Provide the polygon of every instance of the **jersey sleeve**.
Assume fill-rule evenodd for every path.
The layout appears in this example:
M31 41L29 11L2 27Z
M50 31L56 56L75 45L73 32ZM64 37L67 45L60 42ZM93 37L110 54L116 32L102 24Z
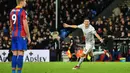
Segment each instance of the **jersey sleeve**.
M78 28L83 28L83 24L79 24L81 25L78 25Z
M96 34L96 31L94 27L92 27L92 34Z
M27 12L23 10L22 16L23 14L23 20L27 19Z

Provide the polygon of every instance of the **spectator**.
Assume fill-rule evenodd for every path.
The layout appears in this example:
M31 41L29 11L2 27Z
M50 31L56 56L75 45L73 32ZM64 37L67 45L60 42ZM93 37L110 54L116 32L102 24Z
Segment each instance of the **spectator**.
M108 32L106 28L103 28L103 35L104 37L108 35Z
M128 20L126 29L129 30L130 30L130 20L129 22Z
M48 38L45 39L45 37L50 35L51 31L50 33L50 29L52 32L56 29L54 28L55 24L55 5L54 0L46 1L48 0L28 0L28 2L27 0L28 4L26 8L25 8L28 12L27 11L28 15L29 19L28 18L29 22L29 25L32 37L33 40L31 44L30 48L34 48L38 47L35 45L43 44L43 41L50 39ZM0 32L1 36L0 37L3 37L2 40L3 38L3 42L1 44L3 48L8 48L10 47L10 36L9 31L10 33L9 26L9 16L8 18L9 14L9 9L10 11L12 7L13 8L16 6L9 7L8 3L7 5L8 1L9 0L4 0L6 1L2 1L0 4L4 4L2 5L7 7L2 7L6 9L1 9L4 11L0 12L0 31L2 30L1 34ZM46 35L47 34L43 34L43 31L46 30L46 29L48 30L44 32L46 33L48 34ZM15 4L10 4L12 5L16 5L15 3L14 0L12 1L14 2L11 2ZM45 46L41 47L39 48L44 48ZM9 44L9 45L4 46L6 45L4 44ZM8 41L9 43L7 43ZM47 44L49 44L48 42ZM43 9L44 8L46 9ZM42 29L44 30L41 30Z
M121 11L118 5L113 11L114 16L116 17L120 15Z

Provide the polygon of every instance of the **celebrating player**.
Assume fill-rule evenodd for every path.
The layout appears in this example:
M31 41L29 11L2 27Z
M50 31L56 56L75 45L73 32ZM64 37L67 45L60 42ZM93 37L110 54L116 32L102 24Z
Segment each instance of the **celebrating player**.
M10 24L12 35L12 44L11 48L13 53L12 60L12 73L16 73L16 72L16 67L18 67L18 71L17 72L20 73L21 73L22 68L23 64L23 60L24 50L27 50L27 39L28 41L28 45L31 41L30 36L29 29L27 21L27 14L25 10L22 8L26 6L26 0L17 0L17 4L16 8L12 9L12 11L10 13Z
M90 23L89 19L87 18L85 18L83 23L77 26L78 25L69 25L65 23L63 25L66 29L67 27L74 28L81 28L84 34L85 38L85 47L83 51L83 54L82 54L78 64L72 69L76 69L80 68L80 66L84 59L87 54L91 54L92 57L93 55L93 49L95 45L95 42L94 35L99 39L101 43L103 43L103 39L97 34L94 28Z

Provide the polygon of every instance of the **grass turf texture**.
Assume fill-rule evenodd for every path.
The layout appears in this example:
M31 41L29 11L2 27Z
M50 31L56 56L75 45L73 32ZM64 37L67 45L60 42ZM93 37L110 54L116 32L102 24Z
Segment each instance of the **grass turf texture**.
M23 72L21 73L130 73L130 63L128 62L84 62L81 67L80 69L76 70L72 70L72 68L78 63L76 62L42 62L44 63L39 62L35 63L37 62L34 62L30 63L24 63ZM0 63L0 73L11 73L11 63Z

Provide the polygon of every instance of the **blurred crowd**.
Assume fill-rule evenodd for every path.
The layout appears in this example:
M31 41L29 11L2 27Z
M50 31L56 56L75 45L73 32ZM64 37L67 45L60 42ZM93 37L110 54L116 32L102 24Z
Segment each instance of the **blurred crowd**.
M110 3L114 0L60 0L60 22L61 24L65 22L69 22L75 24L81 24L83 20L83 18L87 17L86 16L90 19L94 19L94 17L98 15L100 13L110 4L112 4Z
M24 9L27 11L28 15L28 22L30 30L30 33L32 41L30 45L29 46L30 49L39 49L44 48L53 41L53 39L51 35L51 32L55 30L55 5L54 0L27 0L27 5ZM10 27L9 22L9 16L10 10L16 6L16 4L15 0L12 0L11 2L8 0L1 0L0 3L2 10L0 13L0 49L6 49L10 48L11 44L10 32L9 25ZM10 7L8 6L13 5Z
M98 31L96 32L102 36L106 36L111 35L115 37L116 38L125 37L129 36L127 35L129 30L130 30L130 19L128 11L129 12L128 6L126 4L122 4L122 5L117 6L113 11L112 17L111 15L109 18L104 17L106 16L99 17L97 21L92 21L91 23L95 28L95 29Z
M62 24L65 22L69 23L70 24L75 24L77 25L82 23L84 17L88 17L91 21L91 23L95 28L98 34L103 37L106 37L110 35L114 38L118 38L123 37L121 38L130 37L130 34L128 34L128 32L130 33L130 12L129 14L130 11L127 5L128 4L123 3L119 5L114 9L113 10L113 15L112 13L111 17L107 18L104 16L99 17L97 21L93 20L96 16L102 12L108 5L112 3L113 0L86 0L60 0L59 5L59 24L58 28L62 28ZM54 42L58 44L56 45L58 46L64 50L67 50L71 42L71 40L69 43L64 41L60 42L61 46L59 46L59 42L56 40L55 40L53 35L52 34L53 31L55 31L55 22L56 18L55 7L55 0L27 0L27 7L23 8L27 11L28 15L28 22L30 30L31 37L32 41L30 45L29 44L29 49L54 49L56 46L53 45L55 45ZM11 38L9 24L9 16L10 10L16 6L16 4L15 0L12 0L10 3L10 0L0 0L0 5L1 9L0 14L0 49L7 49L11 48ZM76 36L72 38L68 38L75 41L75 43L81 43L80 38L81 37ZM75 48L79 48L77 45Z
M100 0L96 1L97 0L92 0L86 1L82 0L78 2L78 1L69 0L63 1L65 0L61 0L61 9L60 16L61 14L60 21L61 24L66 22L70 24L74 24L78 25L82 23L84 17L89 17L89 18L91 21L92 26L94 26L97 32L100 36L104 38L104 42L106 45L105 49L107 49L110 53L113 61L117 60L119 61L121 56L126 57L127 62L128 61L130 61L130 43L129 41L116 41L115 43L114 39L117 38L126 38L130 37L130 11L126 3L124 3L117 5L117 7L112 10L113 14L108 18L107 18L104 16L98 17L98 19L97 20L93 20L94 17L103 10L103 8L111 2L111 1L106 4L105 6L101 4L101 5L99 4L99 8L93 4L93 2L97 4L98 6L98 3L102 3L103 2L108 0ZM64 44L61 46L64 48L68 48L70 44L69 42L68 44L63 42ZM70 4L73 2L75 4ZM99 11L97 10L96 9L96 8L100 10ZM77 47L74 49L77 50ZM91 4L92 2L92 6ZM125 44L123 43L125 42ZM87 6L88 5L90 6ZM81 41L80 42L81 44Z
M117 7L112 10L113 14L108 18L107 18L104 16L99 17L97 20L92 19L96 17L96 15L97 15L102 12L104 8L108 6L113 0L87 0L89 1L81 0L76 1L72 0L61 0L60 7L60 21L61 25L63 23L76 24L78 25L82 23L84 18L87 17L91 20L91 23L95 28L98 34L103 37L106 36L111 35L115 37L116 38L123 37L127 37L128 30L130 30L130 16L129 18L130 13L128 7L126 3L124 3L117 5Z
M89 17L91 22L91 26L92 24L95 28L97 32L100 36L105 38L106 37L110 35L111 36L114 38L123 38L128 37L128 32L130 32L130 16L129 18L130 13L128 7L126 3L123 3L119 5L117 5L117 7L112 10L113 14L108 18L107 18L104 16L99 17L97 20L93 20L93 16L95 13L95 16L94 17L104 9L102 8L104 8L111 3L111 0L92 0L86 1L82 0L78 2L78 1L69 0L63 1L65 0L61 0L61 9L60 13L61 17L60 18L61 21L60 22L61 24L65 22L69 23L70 24L76 24L78 25L82 23L83 22L83 18L85 17ZM98 4L96 5L92 4L94 3ZM99 3L107 3L105 4L101 4ZM70 4L73 2L75 4ZM94 14L93 12L92 10L94 10ZM99 5L100 9L98 7ZM89 14L90 12L90 16Z
M93 19L107 7L113 0L60 0L60 24L67 23L71 24L75 24L77 25L82 23L84 18L87 17L91 20ZM71 42L64 42L64 40L61 44L61 48L65 49L64 50L68 49L69 45ZM83 43L83 41L79 39L81 39L81 38L77 36L73 37L73 39L78 40L80 41L76 42L77 43ZM99 27L98 28L96 23L95 25L95 21L92 21L92 26L93 24L95 28L97 27L98 29ZM73 31L72 29L68 29L67 27L68 30L72 30ZM58 25L61 26L62 28L62 25ZM76 48L77 50L77 45Z

